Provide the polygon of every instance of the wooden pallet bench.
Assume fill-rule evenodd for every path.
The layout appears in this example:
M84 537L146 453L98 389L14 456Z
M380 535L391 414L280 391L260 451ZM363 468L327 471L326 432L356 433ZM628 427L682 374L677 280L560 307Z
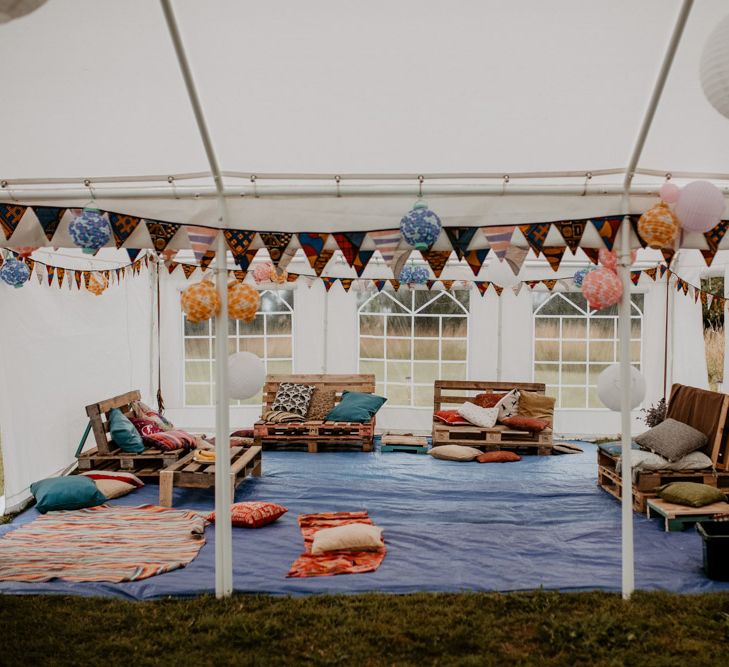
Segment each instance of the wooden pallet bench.
M613 471L598 468L598 484L600 488L621 502L622 496L622 483L621 476ZM642 491L638 490L634 487L632 493L632 501L633 511L641 514L647 512L647 501L657 497L656 491Z
M78 467L80 471L99 469L128 471L144 479L156 479L159 475L160 470L180 459L185 453L183 449L169 451L159 448L145 448L144 452L137 454L125 452L118 448L112 440L109 432L108 413L114 408L119 408L126 417L133 416L132 403L141 400L140 392L136 390L87 406L86 411L97 446L78 455Z
M486 451L511 450L520 450L541 455L551 455L553 446L553 433L551 428L538 433L516 430L500 425L490 428L485 428L474 425L450 425L433 420L432 447L450 444L464 445L482 449ZM522 383L437 380L434 384L434 412L441 411L446 404L452 409L470 400L478 393L506 393L515 389L545 394L545 385L540 383Z
M275 424L260 420L254 424L254 443L264 448L291 449L305 448L313 453L325 448L338 450L355 449L368 452L373 450L375 418L365 423L345 422L315 421ZM272 375L267 377L263 392L263 414L271 409L280 384L284 382L311 385L318 389L336 391L336 403L340 402L343 391L353 391L371 393L375 392L375 377L371 374L347 375L315 374L300 374L296 375Z
M649 519L655 516L663 517L664 521L664 531L669 532L683 531L688 526L704 521L714 520L717 515L729 513L729 503L723 501L709 504L702 507L692 507L671 503L661 499L653 498L647 500L646 514Z
M159 504L165 507L172 507L173 491L175 486L183 488L210 488L215 486L215 462L199 462L194 459L194 451L159 472L160 489ZM262 458L260 446L253 446L248 448L234 447L230 449L231 465L230 474L232 501L237 487L249 476L260 476L262 472Z
M408 435L384 434L380 441L380 451L384 453L395 452L401 452L421 454L426 454L428 450L427 438L423 437Z

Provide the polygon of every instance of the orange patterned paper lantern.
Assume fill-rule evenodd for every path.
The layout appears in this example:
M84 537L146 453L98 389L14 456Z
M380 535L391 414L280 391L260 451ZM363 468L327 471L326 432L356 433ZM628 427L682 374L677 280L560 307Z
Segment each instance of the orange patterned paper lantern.
M605 267L600 267L587 274L584 278L582 288L582 292L591 308L597 310L609 307L616 304L620 301L623 291L622 282L615 272Z
M216 316L220 309L220 302L215 285L209 280L204 280L186 288L182 293L181 298L181 305L188 321L195 323L204 321Z
M655 249L659 249L672 247L679 230L679 223L678 219L665 202L660 202L644 213L640 218L638 224L638 232L648 246Z
M260 294L255 288L248 284L231 281L228 285L228 313L229 317L249 322L254 319L258 310L260 303Z

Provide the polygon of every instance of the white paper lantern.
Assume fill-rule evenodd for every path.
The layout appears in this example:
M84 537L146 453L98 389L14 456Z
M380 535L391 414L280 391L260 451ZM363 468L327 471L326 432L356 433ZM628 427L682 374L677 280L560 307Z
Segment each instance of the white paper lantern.
M700 80L705 95L712 106L722 115L729 118L729 16L726 16L714 29L707 40L702 53L700 63Z
M252 397L262 388L265 381L266 374L263 361L257 356L249 352L240 352L229 356L228 364L229 370L229 386L231 398L242 400Z
M720 222L725 206L723 194L716 186L707 181L694 181L682 188L675 209L675 213L682 227L688 231L702 233L710 231Z
M597 384L597 392L600 399L605 406L611 410L616 411L621 411L621 399L622 393L620 374L620 364L613 364L599 374ZM631 387L630 391L631 405L631 409L637 408L642 402L645 396L646 390L645 380L642 375L635 367L630 366L630 377Z
M0 24L22 17L34 11L47 2L47 0L0 0Z

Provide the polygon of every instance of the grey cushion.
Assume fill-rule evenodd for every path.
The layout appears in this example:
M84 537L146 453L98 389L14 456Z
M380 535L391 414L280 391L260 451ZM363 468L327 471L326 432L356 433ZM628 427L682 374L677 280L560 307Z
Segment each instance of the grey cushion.
M634 438L639 445L663 457L671 462L676 461L694 451L704 448L708 442L707 436L693 427L670 418L650 430Z
M297 414L303 417L307 414L309 405L315 386L284 382L280 384L271 409L275 411L280 411Z

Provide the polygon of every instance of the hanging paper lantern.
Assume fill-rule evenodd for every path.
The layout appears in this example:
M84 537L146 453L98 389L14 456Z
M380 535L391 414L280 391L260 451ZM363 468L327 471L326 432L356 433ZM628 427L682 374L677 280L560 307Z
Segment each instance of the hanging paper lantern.
M622 385L620 375L620 364L613 364L600 373L597 382L597 390L598 396L605 406L611 410L616 411L621 411ZM635 409L641 404L645 396L646 390L646 385L644 377L634 366L630 366L630 397L631 399L630 408Z
M255 288L248 284L231 281L228 286L228 314L231 318L250 322L255 318L260 304L260 294Z
M573 277L573 280L576 287L581 288L583 284L584 278L585 276L597 267L587 267L576 271Z
M30 257L35 250L37 250L37 247L27 247L19 247L11 249L17 254L18 258L22 259Z
M434 244L440 234L441 228L441 222L438 216L432 211L428 207L424 200L419 199L408 213L402 217L400 224L400 231L406 243L418 250L427 250Z
M188 321L195 323L205 321L216 315L220 309L220 302L215 285L209 280L204 280L186 288L182 293L181 298L181 305Z
M705 95L712 106L722 115L729 119L729 15L719 22L708 38L702 53L700 63L700 80Z
M228 362L230 395L232 399L244 400L256 395L265 382L266 372L263 362L259 357L250 352L240 352L229 356Z
M265 282L270 282L271 280L272 271L274 268L272 263L268 262L265 263L257 264L253 271L253 276L256 283L259 284Z
M41 7L48 0L16 0L6 1L0 3L0 24L2 24L27 15Z
M615 273L617 272L618 254L615 250L609 250L606 248L600 248L598 255L598 262L604 267ZM633 250L631 253L631 264L635 262L637 257L637 251Z
M725 206L724 198L721 190L708 181L695 181L685 186L682 190L675 208L675 213L682 227L688 231L702 233L708 232L720 222Z
M14 258L8 258L0 268L0 279L7 284L13 287L18 288L22 287L25 282L27 282L30 276L30 269L25 262L19 260Z
M108 287L108 282L106 278L102 274L92 273L90 276L87 288L88 291L97 296L101 295Z
M410 285L421 285L426 283L430 277L430 272L425 266L406 265L400 272L398 280L402 283Z
M599 267L589 273L584 277L582 285L582 292L591 308L597 310L612 306L619 302L623 292L622 282L615 272L605 267Z
M680 188L676 184L669 182L665 182L661 187L659 191L659 195L662 201L668 204L675 204L678 200L680 193Z
M640 218L638 224L638 232L647 245L654 249L668 248L673 246L673 243L679 231L679 223L677 218L665 202L660 202L644 213Z
M84 253L92 254L107 244L111 237L112 232L109 223L97 207L87 207L69 224L69 232L75 244L83 248Z

